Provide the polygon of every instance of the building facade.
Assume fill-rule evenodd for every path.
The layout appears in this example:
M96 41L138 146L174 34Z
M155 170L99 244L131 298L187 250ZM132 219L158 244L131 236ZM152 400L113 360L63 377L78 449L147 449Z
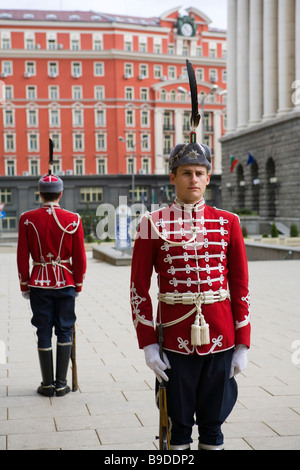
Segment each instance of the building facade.
M300 171L300 29L300 0L228 0L228 89L227 103L228 127L226 135L221 139L223 167L222 180L222 204L230 210L247 210L260 216L261 223L265 225L274 221L283 224L287 232L292 223L300 224L300 194L298 190ZM235 161L234 170L230 164Z
M2 191L5 178L37 176L46 172L48 163L48 138L52 138L54 144L55 172L70 176L149 175L164 175L168 181L167 159L172 146L189 139L190 100L188 80L185 61L187 57L193 64L198 81L199 101L203 114L203 124L198 131L198 139L207 143L213 149L213 173L218 177L221 173L221 148L219 140L224 133L226 122L225 108L226 72L226 32L210 28L211 19L195 8L189 8L183 15L175 8L164 13L158 18L139 18L80 11L0 10L0 124L2 131L0 137L0 173ZM144 190L136 185L129 190L132 200L140 200ZM218 85L218 93L211 93L212 85Z

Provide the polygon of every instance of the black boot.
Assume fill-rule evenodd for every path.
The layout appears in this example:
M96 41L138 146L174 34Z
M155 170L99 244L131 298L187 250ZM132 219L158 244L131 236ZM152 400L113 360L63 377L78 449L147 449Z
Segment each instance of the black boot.
M67 384L67 374L70 357L72 345L72 343L57 343L56 371L56 379L55 390L57 396L63 396L70 392L70 388Z
M54 395L54 384L53 369L53 365L52 348L42 349L43 348L38 348L39 359L42 377L42 381L41 386L38 387L37 392L44 396L50 397Z

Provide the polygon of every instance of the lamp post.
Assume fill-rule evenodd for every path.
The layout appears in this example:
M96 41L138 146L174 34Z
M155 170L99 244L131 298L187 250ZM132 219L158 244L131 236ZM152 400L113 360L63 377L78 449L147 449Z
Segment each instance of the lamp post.
M132 180L131 186L132 196L132 203L136 202L135 201L135 174L134 167L135 153L134 153L137 146L138 145L143 142L147 140L148 139L144 137L143 139L132 145L132 174L131 172ZM128 144L129 140L126 140L124 137L120 136L119 135L118 139L123 142Z

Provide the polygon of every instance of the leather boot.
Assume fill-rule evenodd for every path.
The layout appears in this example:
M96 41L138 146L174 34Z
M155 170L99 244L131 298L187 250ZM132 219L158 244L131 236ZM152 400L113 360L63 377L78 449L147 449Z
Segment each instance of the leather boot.
M72 345L72 343L57 343L56 369L56 377L55 390L57 396L63 396L70 392L70 388L67 384L67 375L70 357Z
M53 363L52 348L38 348L38 352L39 358L42 377L42 383L38 388L36 392L44 396L51 397L54 395L54 384L53 367Z

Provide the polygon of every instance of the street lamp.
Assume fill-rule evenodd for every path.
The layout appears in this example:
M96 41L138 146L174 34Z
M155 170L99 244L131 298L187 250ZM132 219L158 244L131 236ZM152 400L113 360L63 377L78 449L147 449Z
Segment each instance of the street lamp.
M136 202L135 201L135 177L134 164L135 154L134 152L138 144L139 145L141 143L146 141L148 137L144 137L143 139L132 145L132 181L131 185L132 197L132 203ZM129 141L130 140L126 140L124 137L120 136L118 138L121 142L128 143Z

